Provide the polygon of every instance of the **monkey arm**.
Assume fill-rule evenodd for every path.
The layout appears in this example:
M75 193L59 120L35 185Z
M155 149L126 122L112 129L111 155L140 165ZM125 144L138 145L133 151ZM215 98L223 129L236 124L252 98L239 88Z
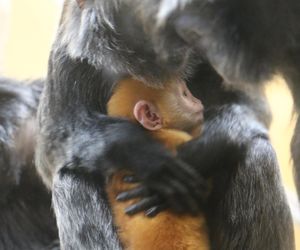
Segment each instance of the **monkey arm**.
M174 157L158 143L151 139L140 127L125 120L115 119L102 115L96 114L90 115L81 113L81 118L77 117L79 121L86 115L85 124L77 123L71 125L76 128L71 131L70 125L66 124L59 126L59 132L51 122L49 127L41 127L47 131L50 130L50 137L40 137L40 146L37 153L37 164L41 169L45 182L52 186L51 174L61 169L66 169L88 173L101 172L105 178L118 169L127 169L132 171L137 175L147 188L158 193L164 197L175 200L180 196L193 210L195 205L194 197L197 192L197 173L186 164ZM73 133L70 137L58 146L52 138L55 136L60 136L62 132L68 134ZM47 152L53 149L50 156L59 161L57 169L51 169L52 164L42 164L48 161ZM61 152L65 152L65 160L60 160ZM172 182L176 185L170 188ZM61 126L65 128L61 132ZM50 175L46 174L50 171Z
M242 245L242 249L294 249L294 242L292 220L280 179L278 164L275 153L268 138L265 128L254 120L252 115L249 116L249 107L230 105L222 108L212 116L208 120L201 138L182 149L181 155L185 161L195 166L207 176L212 177L212 191L204 207L210 208L206 211L208 222L210 226L212 249L239 249Z
M268 137L269 111L262 93L256 89L255 95L251 96L251 91L244 91L224 88L220 81L206 81L199 74L195 79L204 83L193 89L206 101L205 105L207 112L205 116L205 123L202 136L184 146L179 153L183 160L196 167L206 177L212 177L212 192L205 204L208 222L210 226L212 249L239 249L242 245L242 249L294 249L294 243L292 221L280 178L280 173L276 156Z
M105 181L102 176L96 173L92 175L65 169L61 169L58 174L54 177L52 190L53 206L56 216L57 224L59 229L60 243L62 249L78 249L87 250L91 249L108 250L121 250L122 248L118 238L117 231L113 223L112 214L106 196L105 190L98 186L105 186Z
M179 151L179 156L185 161L194 166L198 166L198 170L207 178L212 176L223 167L224 162L228 165L237 165L242 160L247 149L256 139L263 139L269 142L267 129L255 119L252 111L246 105L230 104L215 108L209 109L206 113L206 119L201 137L195 139L182 146ZM214 155L219 157L210 157Z

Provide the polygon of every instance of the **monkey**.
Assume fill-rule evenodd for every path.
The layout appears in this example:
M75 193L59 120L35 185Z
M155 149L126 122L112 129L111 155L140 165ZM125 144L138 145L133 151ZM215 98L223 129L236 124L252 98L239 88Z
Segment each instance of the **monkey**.
M261 1L243 0L245 1L228 0L224 2L220 0L208 1L194 1L181 0L168 6L167 1L160 1L153 7L151 1L140 3L136 0L127 0L125 5L135 7L133 11L138 13L148 8L148 13L143 15L138 14L141 22L152 36L153 46L158 55L163 55L167 63L174 58L174 51L183 52L188 58L192 54L196 54L208 63L212 65L218 74L222 76L226 85L244 86L251 85L260 88L277 74L281 75L287 83L291 91L294 100L296 113L299 113L300 105L299 63L300 37L299 13L300 7L297 0ZM291 145L291 151L295 169L295 183L300 194L300 160L299 156L300 136L300 117L296 126ZM155 78L154 71L148 71L148 77L144 71L134 74L146 78ZM177 67L182 69L181 64ZM180 74L187 74L185 71ZM253 11L257 14L252 15ZM140 65L139 70L142 70Z
M294 44L295 39L290 39L298 23L298 4L295 0L283 1L204 1L188 0L169 1L165 0L153 1L122 0L102 1L81 0L76 1L66 0L57 35L50 54L48 72L38 110L38 135L35 156L36 166L45 184L52 192L52 199L59 232L60 244L63 249L122 249L114 223L106 192L106 178L110 173L126 166L127 170L134 173L139 182L138 186L119 194L130 201L132 192L137 192L137 200L126 209L126 213L131 214L153 210L160 212L164 206L173 211L188 214L203 207L207 224L212 249L295 249L291 215L281 182L276 155L268 137L268 124L270 115L260 83L248 86L254 91L246 91L243 77L229 77L236 73L254 81L263 79L262 71L271 73L268 62L277 63L282 53L283 47ZM186 81L194 96L202 100L205 107L205 120L201 136L181 146L175 157L137 125L123 119L108 116L106 106L114 87L123 76L130 76L150 86L161 87L167 82ZM203 197L203 190L207 185L207 178L211 178L214 184L208 198ZM297 53L291 52L287 58L297 63ZM271 27L277 27L274 36L266 35ZM247 52L247 61L239 51ZM251 58L256 59L255 64L251 64ZM269 45L268 39L272 39L272 46ZM289 64L282 63L289 70ZM223 59L231 57L231 61Z
M119 81L108 103L108 115L126 118L133 122L137 122L144 128L149 131L152 137L164 144L166 148L176 153L177 147L187 142L200 133L203 116L203 107L201 101L197 99L192 95L184 82L173 84L167 84L162 90L149 87L138 81L133 79L128 79ZM186 215L178 215L168 211L162 213L151 219L148 218L142 214L138 214L132 217L124 214L124 210L128 204L115 201L115 197L122 191L126 190L127 186L122 180L127 174L121 171L116 173L112 176L107 189L109 200L113 211L115 224L118 228L121 241L126 249L145 249L143 250L152 249L191 249L209 249L208 236L204 217L200 215L196 216Z
M36 133L36 122L37 108L41 92L44 84L44 80L19 81L7 78L0 77L0 173L0 249L8 249L17 250L21 249L32 250L42 249L47 250L59 250L59 245L58 232L54 215L51 206L51 196L49 192L41 181L33 163Z

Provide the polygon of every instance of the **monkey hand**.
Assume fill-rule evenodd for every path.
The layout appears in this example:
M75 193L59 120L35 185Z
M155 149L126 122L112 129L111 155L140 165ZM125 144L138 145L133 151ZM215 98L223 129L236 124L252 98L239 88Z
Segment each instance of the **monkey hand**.
M169 208L178 213L184 212L195 213L201 209L202 199L207 191L207 183L192 167L181 160L175 157L158 144L151 142L151 144L145 145L136 152L135 155L141 157L140 164L142 164L142 168L137 168L133 169L135 176L125 176L124 181L129 183L138 182L136 186L132 189L124 191L117 196L117 201L122 201L135 200L133 204L126 208L126 214L132 215L144 211L147 216L153 216L165 208Z
M134 203L125 211L129 214L135 214L142 211L146 211L158 205L164 204L175 211L182 212L195 212L200 210L199 201L206 189L206 183L193 167L176 157L162 145L153 139L144 129L129 122L125 121L114 124L115 130L106 130L110 134L105 135L111 140L109 144L107 143L105 154L105 160L101 166L114 166L116 170L126 169L132 172L141 183L134 188L124 192L118 196L118 200L130 200Z
M165 169L161 172L161 176L157 173L156 177L148 178L141 182L139 180L136 176L132 175L124 177L123 181L132 184L136 185L131 189L124 191L117 196L118 201L136 200L130 206L125 209L125 211L129 216L144 211L148 217L152 217L156 215L160 212L168 208L178 213L187 213L196 214L202 207L203 199L206 195L208 188L207 182L200 176L191 170L190 166L179 161L182 168L180 171L174 173Z

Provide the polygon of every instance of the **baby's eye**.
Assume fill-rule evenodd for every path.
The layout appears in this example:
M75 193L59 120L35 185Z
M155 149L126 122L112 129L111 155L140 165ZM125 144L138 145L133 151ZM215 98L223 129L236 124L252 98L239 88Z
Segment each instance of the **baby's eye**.
M187 92L185 91L183 91L183 96L186 97L187 97Z

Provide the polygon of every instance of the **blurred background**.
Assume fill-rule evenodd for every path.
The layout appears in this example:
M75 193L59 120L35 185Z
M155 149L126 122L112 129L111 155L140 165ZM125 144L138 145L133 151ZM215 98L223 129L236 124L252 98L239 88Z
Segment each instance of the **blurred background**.
M27 79L41 77L45 76L47 71L47 60L58 23L63 1L59 0L0 0L0 74L19 79ZM282 177L295 221L295 230L297 245L297 249L300 250L300 210L293 182L292 165L290 158L289 146L296 117L293 113L293 103L289 91L284 82L280 77L276 77L266 88L266 93L272 109L273 115L273 122L270 130L272 142L277 154L281 168Z

